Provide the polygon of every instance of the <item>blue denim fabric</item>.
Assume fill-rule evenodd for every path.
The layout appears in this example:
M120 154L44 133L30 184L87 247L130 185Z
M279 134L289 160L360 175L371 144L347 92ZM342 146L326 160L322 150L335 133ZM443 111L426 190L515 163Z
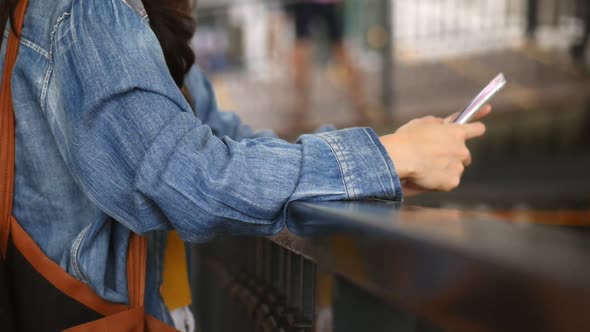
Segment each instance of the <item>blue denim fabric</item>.
M153 316L170 321L159 294L166 230L177 229L184 240L191 242L206 241L223 234L272 235L285 228L285 207L292 201L348 200L374 198L401 200L401 190L394 166L373 131L359 128L303 136L294 145L262 133L256 134L234 115L218 111L210 84L196 67L188 74L186 85L196 102L190 106L169 75L158 41L150 29L140 0L30 0L18 58L12 80L16 121L16 176L14 214L42 250L72 276L87 283L104 299L127 303L125 258L130 231L149 235L149 247L146 307ZM4 63L4 47L0 64Z

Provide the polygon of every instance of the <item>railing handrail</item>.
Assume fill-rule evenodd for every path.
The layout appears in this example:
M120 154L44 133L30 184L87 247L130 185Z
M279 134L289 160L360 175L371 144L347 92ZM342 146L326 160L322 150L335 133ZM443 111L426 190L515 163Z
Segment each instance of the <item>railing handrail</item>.
M319 203L294 203L289 207L289 230L271 238L275 243L311 259L321 268L349 280L380 298L400 306L447 327L457 328L457 323L480 326L482 331L492 330L515 331L525 325L509 318L512 314L532 315L542 314L542 320L549 322L546 331L554 331L556 326L571 326L590 328L590 317L578 307L590 306L590 245L585 234L576 234L565 230L532 225L520 226L470 212L409 207L394 203L372 202L323 202ZM484 314L485 318L472 315L474 311Z

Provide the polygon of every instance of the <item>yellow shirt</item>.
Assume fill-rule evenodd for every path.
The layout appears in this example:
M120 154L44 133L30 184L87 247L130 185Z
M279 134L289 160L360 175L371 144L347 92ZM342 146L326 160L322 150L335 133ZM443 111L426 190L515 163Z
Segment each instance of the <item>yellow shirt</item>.
M187 266L187 262L184 243L176 231L169 231L167 239L167 246L164 259L164 263L163 282L161 288L161 294L166 305L170 311L187 306L191 304L191 294L189 284Z

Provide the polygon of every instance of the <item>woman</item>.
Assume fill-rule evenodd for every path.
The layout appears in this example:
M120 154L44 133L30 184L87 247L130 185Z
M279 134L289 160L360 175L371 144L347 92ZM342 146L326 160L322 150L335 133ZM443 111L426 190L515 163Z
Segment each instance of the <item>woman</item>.
M218 112L209 83L193 64L193 56L187 44L193 29L186 1L154 0L30 0L21 37L20 49L12 79L13 104L16 117L16 167L13 215L46 255L72 276L86 283L102 298L123 304L128 300L125 259L130 232L147 234L149 238L145 306L149 313L171 324L169 313L159 293L167 232L175 229L186 242L203 242L222 234L270 235L281 231L285 224L285 209L289 202L377 198L402 200L401 182L412 190L451 190L458 185L463 170L471 161L464 140L483 135L485 128L481 123L463 125L445 124L445 120L429 117L412 121L394 134L378 138L369 128L357 128L301 137L296 144L254 133L232 114ZM18 0L0 0L2 16L10 13ZM181 86L192 96L190 103L181 93ZM1 56L3 65L5 50L4 45Z

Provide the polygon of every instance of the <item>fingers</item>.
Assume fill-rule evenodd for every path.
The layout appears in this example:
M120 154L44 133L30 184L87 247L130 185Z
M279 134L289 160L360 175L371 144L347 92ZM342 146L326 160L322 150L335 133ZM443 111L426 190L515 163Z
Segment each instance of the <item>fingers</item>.
M446 119L427 117L413 120L399 129L394 134L380 138L398 169L400 178L407 180L402 186L405 194L411 196L421 193L421 189L429 191L451 191L459 186L464 170L472 164L472 156L466 145L466 140L484 135L486 128L484 124L480 122L465 124L450 124L444 121L449 121L456 115L452 115ZM482 112L481 117L490 113L490 107L486 106Z
M453 191L455 189L460 185L461 180L461 176L449 176L447 180L439 185L438 190L438 191L447 192Z
M460 184L463 173L465 169L464 165L460 162L454 162L448 166L446 176L446 180L439 189L445 191L451 191L457 188Z
M459 115L459 112L456 112L449 116L444 119L444 122L447 123L453 123Z
M440 124L444 123L445 121L446 120L433 116L427 116L420 119L421 120L427 123Z
M474 119L474 120L478 120L483 118L487 116L492 112L492 108L491 105L486 105L482 107L482 108L476 115Z
M487 116L491 113L492 109L491 105L485 105L478 111L476 115L473 119L472 121L478 120L483 118ZM456 112L449 116L444 119L445 124L446 123L452 123L456 120L460 113Z
M466 147L464 147L461 152L460 155L461 160L464 167L467 167L471 165L472 161L472 157L470 152L468 148Z
M486 133L486 128L484 124L480 122L474 122L476 123L471 123L462 125L458 125L462 128L466 140L482 136Z

